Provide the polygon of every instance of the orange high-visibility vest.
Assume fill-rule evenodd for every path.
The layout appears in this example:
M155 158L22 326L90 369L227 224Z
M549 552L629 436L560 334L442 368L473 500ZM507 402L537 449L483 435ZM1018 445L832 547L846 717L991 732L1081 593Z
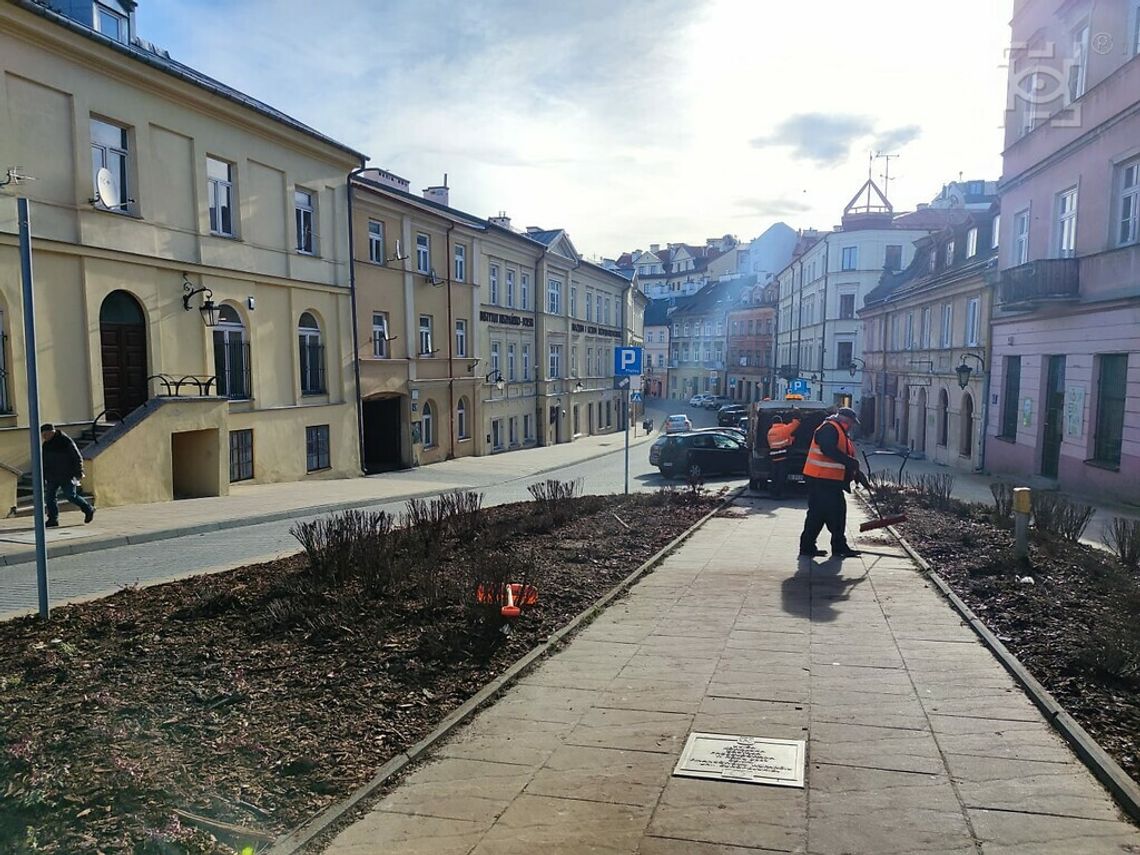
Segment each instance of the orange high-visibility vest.
M803 476L827 480L842 481L846 480L846 466L842 463L834 460L824 455L817 442L815 434L813 438L803 470ZM838 431L838 446L840 450L849 456L854 457L856 453L855 445L848 436L841 423L834 417L829 417L817 428L816 433L826 425L831 422Z
M767 440L771 457L782 457L786 455L788 448L793 444L793 434L801 422L795 418L790 424L777 423L773 424L767 434Z

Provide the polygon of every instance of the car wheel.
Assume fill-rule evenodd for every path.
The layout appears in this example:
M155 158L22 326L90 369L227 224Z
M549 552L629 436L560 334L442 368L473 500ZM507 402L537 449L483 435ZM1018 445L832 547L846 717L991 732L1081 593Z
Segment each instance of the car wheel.
M671 480L673 477L672 473L666 471L663 467L659 467L659 471L662 477L667 480Z
M760 486L758 481L754 479L749 479L748 486L749 490L755 492L759 490Z
M702 470L699 464L693 464L689 465L688 472L689 478L693 480L699 480L702 476Z

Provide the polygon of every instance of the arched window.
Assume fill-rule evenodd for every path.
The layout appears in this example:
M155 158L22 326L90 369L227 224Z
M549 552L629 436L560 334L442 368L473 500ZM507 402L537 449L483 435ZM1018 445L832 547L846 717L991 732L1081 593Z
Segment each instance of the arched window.
M0 414L9 414L13 412L8 376L9 372L7 321L7 311L0 307Z
M458 402L456 416L457 430L459 439L466 439L470 438L468 427L467 410L467 403L465 397L461 397Z
M302 395L316 395L325 394L327 390L325 374L325 357L319 325L311 313L306 312L301 315L298 327L301 386Z
M940 392L938 410L939 423L938 444L942 446L947 446L948 442L948 394L944 388Z
M251 397L250 347L242 319L233 306L224 304L219 307L218 322L213 331L214 357L217 394L232 399L247 399Z
M962 456L971 457L973 452L974 414L974 406L972 396L966 392L963 397L961 411L961 421L960 452Z
M421 437L422 443L425 448L434 446L435 442L433 408L430 402L425 402L421 417Z

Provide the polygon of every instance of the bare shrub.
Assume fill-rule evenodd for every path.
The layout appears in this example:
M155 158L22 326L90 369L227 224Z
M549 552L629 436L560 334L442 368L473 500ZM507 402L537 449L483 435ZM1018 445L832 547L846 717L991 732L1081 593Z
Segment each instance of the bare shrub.
M904 508L905 502L902 484L888 472L883 470L878 472L870 472L867 477L874 504L878 512L889 515L900 513Z
M995 506L993 515L995 523L1003 527L1013 527L1013 495L1012 488L1004 482L996 482L990 484L990 490L995 502Z
M541 580L541 569L533 553L525 551L493 554L483 553L466 562L463 573L460 593L463 605L470 614L497 624L501 607L507 604L506 585L513 584L529 585L538 588Z
M1049 491L1035 491L1031 497L1031 510L1035 528L1040 532L1050 533L1070 542L1077 542L1083 534L1095 512L1092 506L1072 501L1057 493Z
M537 504L536 514L549 516L555 525L561 524L569 520L571 513L570 508L575 498L581 494L582 486L582 479L562 481L555 479L549 479L530 485L528 490Z
M1113 552L1126 567L1133 569L1140 567L1140 520L1116 517L1104 526L1103 534L1105 541Z
M391 515L383 511L375 512L350 510L293 525L289 531L300 543L306 555L305 572L313 581L325 585L340 585L352 577L366 581L371 590L387 589L393 582L395 565L391 554L393 521Z
M910 488L923 504L935 509L946 510L951 506L954 477L948 473L935 473L910 477L908 483Z

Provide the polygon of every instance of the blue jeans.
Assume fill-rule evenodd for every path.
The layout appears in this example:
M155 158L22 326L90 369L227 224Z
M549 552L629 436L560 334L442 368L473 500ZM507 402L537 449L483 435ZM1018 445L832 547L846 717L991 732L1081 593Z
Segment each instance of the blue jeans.
M55 482L49 481L45 483L45 509L48 520L58 520L59 510L57 499L57 495L61 490L64 499L72 503L86 514L90 514L93 509L91 504L78 494L78 487L70 479L65 482Z

